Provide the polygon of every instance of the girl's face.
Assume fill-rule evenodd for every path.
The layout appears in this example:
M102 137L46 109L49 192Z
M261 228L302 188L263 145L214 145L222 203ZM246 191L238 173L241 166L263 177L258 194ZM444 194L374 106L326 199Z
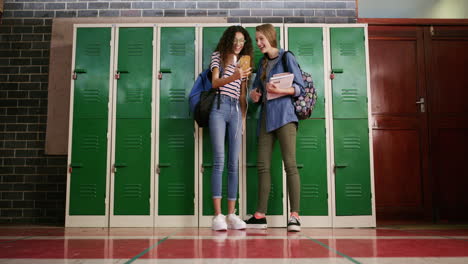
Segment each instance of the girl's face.
M256 43L258 47L262 53L267 53L272 47L269 42L265 36L265 35L260 32L256 31Z
M236 32L235 35L233 42L233 51L234 55L239 55L243 48L245 43L245 39L244 35L240 32Z

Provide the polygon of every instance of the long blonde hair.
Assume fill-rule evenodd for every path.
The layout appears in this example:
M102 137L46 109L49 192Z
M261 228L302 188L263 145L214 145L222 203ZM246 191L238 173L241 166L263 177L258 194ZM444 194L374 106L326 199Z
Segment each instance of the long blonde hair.
M276 31L273 25L271 24L263 24L256 27L256 32L262 33L266 38L272 47L277 48L277 44ZM266 69L268 62L268 54L266 53L265 52L264 57L262 64L262 71L261 80L265 82L266 76Z

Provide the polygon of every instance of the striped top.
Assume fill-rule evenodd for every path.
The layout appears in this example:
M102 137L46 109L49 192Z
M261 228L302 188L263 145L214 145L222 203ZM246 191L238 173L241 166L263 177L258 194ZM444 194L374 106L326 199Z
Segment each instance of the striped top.
M238 79L234 81L224 85L225 86L219 87L221 94L229 96L236 99L239 99L240 95L241 79ZM214 68L216 68L221 69L220 64L221 60L219 51L216 51L212 53L210 68L212 72ZM227 68L223 70L221 78L226 78L234 74L236 66L237 65L231 64L227 66Z

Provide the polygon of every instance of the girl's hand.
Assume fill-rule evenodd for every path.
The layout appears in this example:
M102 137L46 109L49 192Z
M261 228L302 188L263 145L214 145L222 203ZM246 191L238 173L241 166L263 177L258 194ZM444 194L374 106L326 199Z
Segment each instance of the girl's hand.
M257 103L260 99L262 95L262 93L257 90L259 89L255 89L251 90L249 95L253 102Z
M234 73L234 74L236 77L236 79L240 79L247 78L251 73L251 67L250 67L246 69L245 70L240 67L236 67L236 69Z
M284 89L279 88L276 84L269 82L266 85L266 89L268 93L281 94L293 95L295 91L296 90L292 87L288 88L282 88Z

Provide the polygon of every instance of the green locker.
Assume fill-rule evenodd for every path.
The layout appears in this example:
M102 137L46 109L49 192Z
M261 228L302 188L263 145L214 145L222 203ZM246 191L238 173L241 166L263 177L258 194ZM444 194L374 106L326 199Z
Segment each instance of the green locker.
M116 77L117 84L116 115L114 182L114 215L150 215L151 165L151 126L152 122L151 115L152 85L153 45L153 28L118 28L119 32Z
M330 28L330 36L331 64L335 77L332 82L333 102L333 118L368 118L367 107L367 92L366 57L364 42L365 41L364 28Z
M297 137L297 162L301 179L301 204L300 213L305 216L318 215L328 215L328 195L327 172L327 163L325 113L324 104L325 100L324 77L323 28L292 27L288 29L288 49L294 53L302 70L311 74L318 93L319 98L315 106L311 119L300 121Z
M71 170L69 204L69 215L106 215L105 203L106 193L107 149L109 85L111 28L77 28L76 33L74 80L73 123L72 131Z
M366 215L372 215L372 201L370 171L370 158L367 98L367 86L365 40L364 28L330 28L331 67L335 75L332 81L333 105L333 115L335 174L335 200L337 216Z
M195 67L195 27L162 27L160 42L160 70L163 76L160 82L159 143L159 193L158 215L193 215L195 211L194 201L195 197L194 156L195 151L193 119L189 114L188 101L188 96L194 81Z
M246 182L247 197L246 198L247 209L246 214L254 214L257 208L258 194L257 158L257 124L260 117L260 108L258 105L251 103L248 107L246 126L246 145L247 149L246 154L247 169ZM276 142L272 156L271 179L271 188L267 212L268 215L282 215L284 210L283 198L285 194L283 192L283 177L281 153L280 148L278 143ZM252 58L253 66L254 67L253 72L255 73L259 61L263 56L263 55L255 44L255 27L246 27L246 29L249 33L253 42L254 52L254 58ZM280 27L275 27L277 35L279 49L282 41ZM252 82L256 75L252 74L251 78Z

